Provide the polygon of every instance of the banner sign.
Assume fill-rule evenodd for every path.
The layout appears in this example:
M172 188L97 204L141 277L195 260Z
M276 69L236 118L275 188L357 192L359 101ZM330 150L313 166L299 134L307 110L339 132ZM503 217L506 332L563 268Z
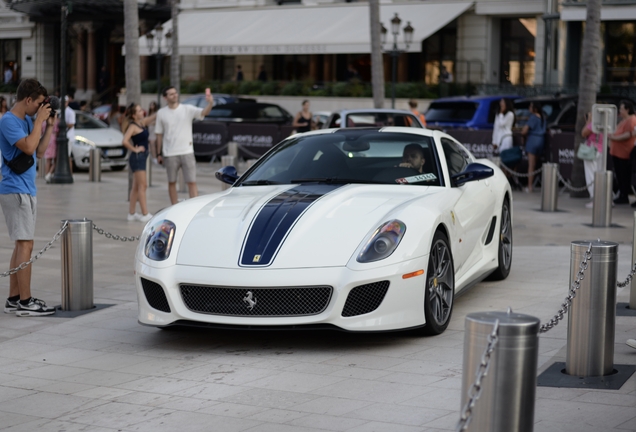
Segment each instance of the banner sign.
M193 123L193 141L194 151L196 156L211 156L215 155L220 157L227 154L228 132L226 125L223 123L207 121L198 121Z
M546 136L546 145L549 150L550 158L550 162L559 164L559 172L561 173L562 177L568 180L571 178L575 154L574 153L574 141L575 136L574 132L562 132L554 134L548 133Z
M261 156L279 142L279 126L275 124L249 124L233 123L228 126L228 136L229 141L238 143L239 155L247 159L256 158Z

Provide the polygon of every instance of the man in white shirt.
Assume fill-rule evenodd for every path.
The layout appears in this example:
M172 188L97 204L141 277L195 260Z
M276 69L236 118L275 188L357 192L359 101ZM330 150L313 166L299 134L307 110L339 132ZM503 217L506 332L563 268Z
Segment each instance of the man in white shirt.
M176 204L178 200L177 190L176 186L178 170L182 169L185 182L187 183L190 197L196 197L198 193L196 182L196 164L193 147L192 122L197 119L201 120L211 111L213 104L213 98L211 94L206 94L207 106L203 109L190 105L180 104L178 92L171 86L163 90L163 95L167 102L167 106L160 109L157 113L155 131L157 143L158 162L163 164L166 168L169 183L168 187L171 203Z
M67 128L68 149L69 163L70 169L72 173L72 147L75 140L75 134L76 114L74 110L69 106L69 96L65 96L65 120Z

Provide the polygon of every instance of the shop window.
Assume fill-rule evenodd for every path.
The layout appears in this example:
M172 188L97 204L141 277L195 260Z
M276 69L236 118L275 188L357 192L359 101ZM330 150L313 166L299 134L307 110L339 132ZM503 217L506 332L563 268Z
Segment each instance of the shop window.
M441 82L450 82L454 81L456 58L457 34L457 23L455 20L422 42L422 49L424 65L424 76L418 78L430 85L437 84ZM410 75L408 79L413 79ZM441 72L445 69L444 73Z
M634 53L636 33L636 23L630 22L609 21L604 23L605 55L605 82L613 84L634 84L636 81L636 57Z
M535 76L535 41L537 25L536 19L532 18L510 18L512 19L501 19L501 66L500 75L502 83L508 83L514 85L533 85Z
M16 39L12 40L8 39L9 40L0 40L0 51L3 75L2 76L2 82L6 84L18 84L21 72L21 64L19 63L20 53L20 40Z

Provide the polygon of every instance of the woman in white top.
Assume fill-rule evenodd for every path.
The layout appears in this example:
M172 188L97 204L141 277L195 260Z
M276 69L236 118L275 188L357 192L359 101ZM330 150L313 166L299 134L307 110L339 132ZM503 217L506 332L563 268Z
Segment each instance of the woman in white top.
M502 98L499 103L500 107L499 113L496 115L493 128L492 142L495 149L497 149L500 153L505 150L512 148L513 146L512 128L515 121L515 117L512 102L510 99Z

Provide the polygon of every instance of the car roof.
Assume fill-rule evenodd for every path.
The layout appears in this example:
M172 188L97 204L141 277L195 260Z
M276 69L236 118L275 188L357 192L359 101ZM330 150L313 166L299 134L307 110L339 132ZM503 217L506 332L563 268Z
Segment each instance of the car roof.
M377 128L379 127L351 128L340 128L320 129L290 136L292 137L300 135L305 136L328 134L331 134L340 131L349 133L353 131L368 130L373 130L381 132L390 132L409 133L414 135L418 135L432 137L443 133L440 131L421 128L406 127L394 126Z
M535 96L518 99L513 102L518 103L531 102L533 101L542 102L563 101L567 101L577 99L579 95L538 95L540 96Z
M369 108L367 109L345 109L334 111L334 113L345 114L351 114L372 113L396 114L412 114L409 110L396 109L374 108Z
M460 96L446 97L433 100L431 104L438 102L472 102L489 101L493 101L498 100L503 98L510 99L517 99L520 97L517 95L508 94L510 95L486 95L464 96Z
M205 97L205 93L196 93L198 94L182 95L183 96L185 101L186 100L197 97L195 98ZM211 94L215 97L230 97L232 96L228 94L218 93L213 93Z

